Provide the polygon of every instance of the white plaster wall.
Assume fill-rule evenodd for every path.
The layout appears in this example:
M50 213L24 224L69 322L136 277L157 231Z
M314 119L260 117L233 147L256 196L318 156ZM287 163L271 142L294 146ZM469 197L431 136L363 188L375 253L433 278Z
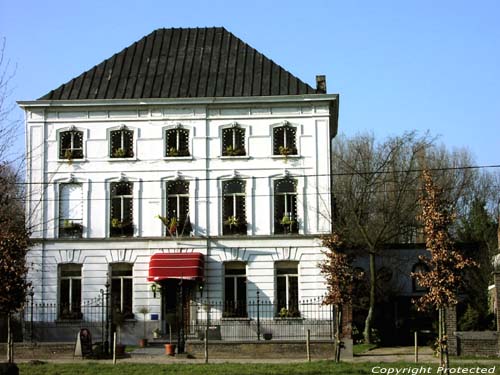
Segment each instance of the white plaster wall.
M146 278L150 256L156 252L188 249L206 254L205 297L222 298L222 266L224 261L239 259L247 263L248 299L255 298L257 289L263 299L275 300L274 261L286 259L299 261L299 295L302 300L324 295L324 282L317 266L322 257L317 236L330 230L330 191L329 187L330 159L330 130L328 105L306 103L299 99L295 105L215 106L126 106L114 109L99 108L27 110L28 176L31 200L26 207L34 229L33 238L45 238L30 251L29 258L33 265L29 274L35 285L35 301L57 303L57 265L71 261L83 264L83 299L96 298L106 281L106 274L112 262L125 261L134 263L134 309L148 305L153 313L160 313L160 297L154 298ZM165 211L164 181L182 176L190 180L190 206L191 220L194 225L194 237L177 242L165 237L163 225L155 216ZM248 237L230 238L217 237L222 234L220 181L235 175L246 178ZM298 179L298 211L300 223L299 233L306 236L273 236L273 180L286 174ZM82 239L68 240L58 239L58 184L72 179L84 185L84 233ZM136 228L133 239L109 238L109 182L125 178L134 183L134 223ZM190 129L191 157L180 159L163 158L164 129L178 123ZM247 129L246 147L248 156L237 158L221 158L220 127L235 122ZM272 155L272 127L285 121L297 127L298 156L286 159ZM84 160L71 163L58 159L58 133L71 126L84 131ZM109 130L124 125L134 130L135 149L133 160L113 160L109 158ZM48 182L46 192L39 188L40 182Z

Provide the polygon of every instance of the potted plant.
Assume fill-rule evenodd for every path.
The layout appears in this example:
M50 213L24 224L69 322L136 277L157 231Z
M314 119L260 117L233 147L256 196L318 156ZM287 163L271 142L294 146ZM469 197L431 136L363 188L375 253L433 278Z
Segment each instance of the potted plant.
M225 156L238 156L245 155L245 150L242 148L236 147L232 147L234 146L230 145L225 148Z
M167 152L167 156L170 157L174 157L179 156L179 151L174 147L170 147Z
M69 165L72 165L73 159L73 155L72 150L68 149L67 148L64 154L64 157L68 162Z
M233 226L236 227L239 225L239 219L235 216L229 216L224 222L224 224L229 226L230 229L234 228L233 227Z
M295 222L291 217L291 213L285 213L281 220L280 219L280 224L284 226L285 230L286 229L288 228L289 232L292 232L292 227L295 223Z
M130 156L132 156L133 155L128 155L127 151L123 148L120 147L120 148L115 149L113 153L113 157L116 158L122 158Z
M143 314L143 338L139 340L139 346L143 348L147 346L148 343L146 331L146 316L150 311L147 306L143 306L137 311L141 314Z
M173 356L175 353L175 346L172 342L172 327L173 325L176 321L176 314L171 312L166 314L165 319L168 325L169 329L169 344L165 344L165 353L168 355Z
M297 152L295 147L279 146L278 152L279 150L280 155L284 156L285 160L285 163L287 160L289 155L295 155L296 153Z
M152 331L153 337L155 339L157 339L161 337L161 331L158 327L156 328Z
M155 216L158 218L159 218L166 227L169 234L173 236L175 234L177 234L177 224L178 226L177 218L175 217L170 218L170 219L167 217L159 215Z

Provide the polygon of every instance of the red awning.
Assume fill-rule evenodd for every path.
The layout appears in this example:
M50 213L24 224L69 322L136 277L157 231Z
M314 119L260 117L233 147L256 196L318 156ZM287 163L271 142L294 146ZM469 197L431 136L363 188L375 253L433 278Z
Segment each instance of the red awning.
M158 253L151 256L149 267L148 281L159 281L167 279L191 279L203 278L204 270L204 261L203 254L194 252L189 253Z

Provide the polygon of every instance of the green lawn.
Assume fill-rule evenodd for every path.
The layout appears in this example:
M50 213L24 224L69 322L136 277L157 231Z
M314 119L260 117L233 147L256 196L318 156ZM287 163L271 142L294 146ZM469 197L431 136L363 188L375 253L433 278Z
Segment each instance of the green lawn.
M378 347L376 344L357 344L353 346L353 354L356 355L363 353L364 353Z
M72 375L76 374L80 375L111 374L121 375L136 374L146 374L150 375L161 374L175 374L198 375L213 374L236 375L257 375L262 374L289 375L302 374L306 375L327 374L340 374L344 375L357 374L372 374L372 368L376 366L401 369L410 367L411 368L423 366L433 367L432 374L436 374L436 365L430 365L407 363L358 363L354 364L344 363L336 364L329 361L320 361L309 363L271 364L166 364L144 364L122 363L117 365L96 363L46 364L35 365L25 364L19 364L21 374L38 375ZM484 364L482 367L490 368Z

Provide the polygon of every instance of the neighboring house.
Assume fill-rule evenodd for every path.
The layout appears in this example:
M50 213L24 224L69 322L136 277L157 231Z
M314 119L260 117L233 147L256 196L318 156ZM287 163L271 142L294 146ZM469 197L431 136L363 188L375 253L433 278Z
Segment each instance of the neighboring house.
M35 314L35 321L86 321L84 302L100 297L108 282L112 309L132 321L146 319L149 329L157 326L165 330L169 313L177 313L177 318L192 322L204 318L203 311L187 306L206 297L215 302L221 317L252 319L254 314L248 305L257 299L273 307L269 319L281 315L309 318L299 301L319 298L327 291L317 265L322 258L319 236L331 231L330 145L337 132L338 94L326 94L324 77L318 76L318 89L309 86L223 28L188 28L184 29L159 29L37 100L18 102L26 113L28 214L32 233L33 246L29 253L30 277L34 287L34 302L58 306L51 314ZM141 335L140 328L127 339ZM148 307L145 314L137 313L141 307ZM183 314L179 314L179 305L184 305Z

